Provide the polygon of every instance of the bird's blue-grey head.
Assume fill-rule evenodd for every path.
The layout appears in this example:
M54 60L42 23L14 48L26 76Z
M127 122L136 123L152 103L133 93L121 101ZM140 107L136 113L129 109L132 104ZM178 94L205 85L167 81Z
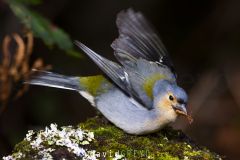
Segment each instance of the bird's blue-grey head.
M186 106L188 99L188 97L185 91L174 82L173 82L166 80L160 80L156 82L153 89L154 101L158 103L161 102L162 107L169 107L169 108L174 110L176 113L183 114L187 115L187 111Z

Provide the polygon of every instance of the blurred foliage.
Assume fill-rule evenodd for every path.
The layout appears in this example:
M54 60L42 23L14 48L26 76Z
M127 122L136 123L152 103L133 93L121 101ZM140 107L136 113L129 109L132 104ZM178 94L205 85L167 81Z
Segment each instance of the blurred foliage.
M33 32L34 36L43 40L45 44L51 47L55 45L60 49L64 51L68 54L75 57L81 57L81 54L75 50L74 50L72 41L67 33L50 22L49 20L38 13L28 8L29 5L36 5L41 4L41 0L6 0L6 1L9 5L11 9L14 13L22 22L25 26Z
M14 0L15 2L27 4L34 5L38 5L42 3L42 0Z
M0 62L0 113L2 113L5 109L7 105L7 104L11 98L17 98L21 96L27 90L28 86L29 85L21 85L21 89L20 87L16 92L16 86L24 80L27 80L31 71L33 68L40 69L45 69L45 70L50 68L50 66L45 66L42 59L37 59L34 61L32 66L29 65L29 60L32 53L33 45L33 36L31 32L29 32L25 35L26 39L26 40L22 38L19 34L15 33L11 36L8 35L4 38L2 46L3 50L2 55L2 59ZM16 46L14 51L10 50L16 42Z

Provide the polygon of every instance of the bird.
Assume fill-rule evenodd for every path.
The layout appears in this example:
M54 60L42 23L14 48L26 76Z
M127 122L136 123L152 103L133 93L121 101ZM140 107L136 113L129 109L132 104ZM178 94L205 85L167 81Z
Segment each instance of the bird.
M111 46L114 51L114 55L117 61L112 61L100 55L79 41L75 41L75 44L102 70L103 74L90 76L67 76L52 72L37 70L33 70L33 74L28 82L29 84L66 89L76 91L89 101L92 106L96 109L113 124L128 134L139 135L143 135L153 133L158 131L176 120L178 116L182 115L193 121L187 110L188 95L185 90L177 85L177 76L171 59L164 45L158 35L156 31L141 12L130 9L120 11L117 15L116 24L120 35L112 42Z

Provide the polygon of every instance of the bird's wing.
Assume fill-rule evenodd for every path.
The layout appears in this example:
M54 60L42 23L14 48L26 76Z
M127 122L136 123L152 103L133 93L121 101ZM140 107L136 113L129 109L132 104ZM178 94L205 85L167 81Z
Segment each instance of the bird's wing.
M122 11L118 14L116 23L119 31L119 37L113 42L111 46L114 50L115 55L121 64L128 67L132 65L132 62L136 62L137 59L141 58L159 64L160 68L162 66L169 67L171 72L174 72L173 64L169 56L165 47L155 31L151 25L147 20L140 12L136 12L131 9L125 10L127 11Z
M153 89L154 85L158 80L165 79L174 82L176 82L175 76L170 70L167 66L163 65L164 66L159 67L159 64L152 62L150 62L144 59L141 58L136 61L134 68L126 68L127 72L129 75L129 81L131 85L132 90L134 90L135 94L143 100L147 106L152 107L153 103ZM137 78L139 77L143 77L141 79Z
M137 88L137 86L139 86L144 83L145 79L141 75L134 71L128 70L123 67L120 65L101 56L80 42L76 41L75 44L87 54L98 66L112 81L130 97L134 99L147 108L151 110L152 106L148 101L144 99L144 97L139 96L139 95L133 87ZM131 84L134 83L134 85ZM131 78L131 83L130 81Z
M103 57L99 55L95 52L80 42L79 41L75 41L75 44L85 52L98 66L103 72L121 88L123 89L127 88L126 87L124 83L128 80L124 80L125 76L125 74L123 68L118 64Z
M117 20L117 24L119 31L119 37L111 45L114 50L114 54L122 66L117 63L111 61L97 54L93 51L81 43L76 41L76 44L99 66L112 81L130 96L149 109L152 109L153 105L153 99L152 92L154 85L157 80L163 79L167 79L171 81L176 81L176 76L173 70L173 66L165 48L160 39L147 21L141 13L134 12L131 8L126 11L123 11L118 15Z

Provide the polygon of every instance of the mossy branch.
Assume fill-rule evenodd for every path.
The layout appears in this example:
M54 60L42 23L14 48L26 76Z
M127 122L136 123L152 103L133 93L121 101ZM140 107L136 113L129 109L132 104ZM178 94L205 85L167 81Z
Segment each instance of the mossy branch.
M96 117L80 124L76 127L63 127L62 130L57 130L56 127L52 126L44 131L34 132L30 131L26 138L21 142L15 146L12 156L19 157L19 159L41 159L45 157L56 159L115 159L143 159L166 160L177 160L181 159L188 160L194 159L198 160L221 159L221 157L215 153L210 151L205 147L201 147L192 142L185 134L180 131L173 130L172 128L168 127L156 133L144 136L140 136L130 135L117 128L103 118ZM72 135L67 138L68 136L58 135L63 138L57 138L56 142L48 141L53 137L53 133L63 134L63 129L65 134L72 134ZM44 140L44 136L42 136L42 140L38 140L39 134L43 135L48 133L48 140ZM76 150L81 150L81 154L77 154ZM77 144L76 148L73 147L75 143ZM69 137L71 142L67 142ZM59 141L62 141L61 145L59 145ZM80 141L78 135L82 138Z

